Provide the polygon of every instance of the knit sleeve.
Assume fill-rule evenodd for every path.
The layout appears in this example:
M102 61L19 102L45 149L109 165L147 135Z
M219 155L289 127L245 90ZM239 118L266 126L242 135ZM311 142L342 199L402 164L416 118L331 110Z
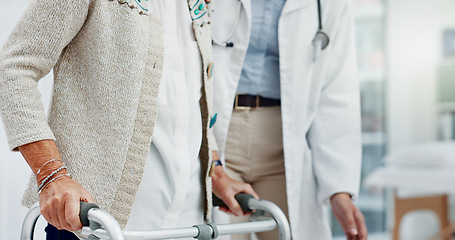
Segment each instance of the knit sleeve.
M38 81L51 71L58 60L63 50L77 34L85 22L89 9L89 0L32 0L25 12L5 44L0 54L0 112L7 136L10 149L16 151L18 146L41 140L55 138L48 124L37 86Z

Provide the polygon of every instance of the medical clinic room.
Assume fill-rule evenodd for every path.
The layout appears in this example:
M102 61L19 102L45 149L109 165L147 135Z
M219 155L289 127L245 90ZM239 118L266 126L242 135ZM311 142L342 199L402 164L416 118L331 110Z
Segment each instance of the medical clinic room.
M120 239L325 240L455 240L455 0L99 0L0 0L0 225L0 240L29 239Z

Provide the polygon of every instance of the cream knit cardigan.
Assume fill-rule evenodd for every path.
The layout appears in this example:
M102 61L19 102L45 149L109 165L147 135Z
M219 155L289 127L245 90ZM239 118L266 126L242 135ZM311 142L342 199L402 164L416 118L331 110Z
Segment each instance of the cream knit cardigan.
M16 150L18 146L45 139L54 139L72 177L92 194L97 204L116 218L122 226L126 225L141 180L157 113L157 100L163 57L162 26L158 19L148 14L148 1L124 0L33 0L0 53L0 109L11 149ZM207 71L211 58L211 48L210 31L206 16L192 22L203 60L203 82L201 108L203 123L203 140L200 155L206 192L206 220L210 219L211 199L211 182L207 174L211 155L209 148L209 121L211 105L211 80ZM54 70L54 87L49 122L46 118L36 83L52 69ZM23 198L23 205L29 206L38 201L35 179L33 175ZM193 9L197 1L190 0L189 5Z

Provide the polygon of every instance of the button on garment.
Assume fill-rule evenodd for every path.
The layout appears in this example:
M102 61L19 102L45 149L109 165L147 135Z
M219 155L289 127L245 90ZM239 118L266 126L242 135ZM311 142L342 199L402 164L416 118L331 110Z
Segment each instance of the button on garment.
M202 139L202 122L199 101L201 97L202 77L202 69L201 56L194 35L187 1L174 1L158 0L152 3L152 13L160 17L164 24L164 44L165 48L163 72L160 85L159 100L159 109L152 141L143 176L130 217L125 230L148 230L165 228L186 227L202 223L204 219L203 202L203 194L200 164L198 157Z

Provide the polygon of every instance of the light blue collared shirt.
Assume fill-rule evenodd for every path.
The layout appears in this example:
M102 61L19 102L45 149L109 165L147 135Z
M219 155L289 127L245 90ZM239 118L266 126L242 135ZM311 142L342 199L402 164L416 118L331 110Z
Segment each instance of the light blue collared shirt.
M258 95L269 98L280 99L280 81L279 60L278 37L278 23L285 0L251 0L252 21L250 41L246 55L237 91L237 93L244 93L254 95Z

